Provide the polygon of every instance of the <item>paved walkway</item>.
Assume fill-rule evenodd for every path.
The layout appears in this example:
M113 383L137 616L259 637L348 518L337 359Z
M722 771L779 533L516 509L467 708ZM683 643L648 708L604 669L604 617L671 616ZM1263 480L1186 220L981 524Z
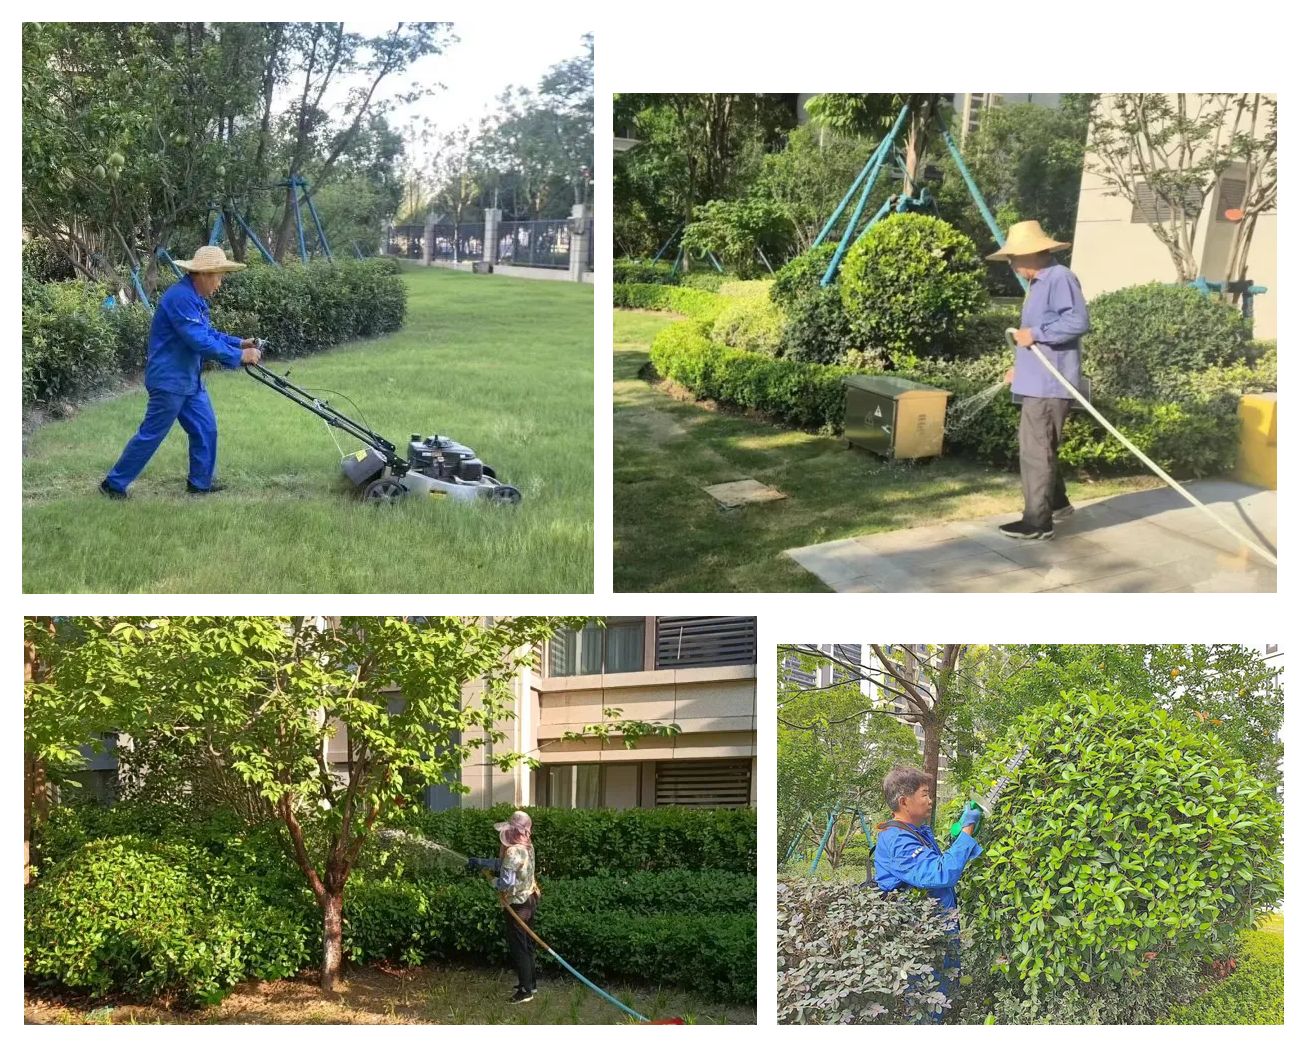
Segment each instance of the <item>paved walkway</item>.
M1114 496L1078 505L1071 519L1058 524L1052 541L1020 541L1002 537L996 527L1015 518L1013 514L878 533L789 550L786 554L838 592L1178 592L1275 592L1276 569L1167 487L1157 489ZM1239 531L1276 552L1276 492L1225 480L1205 480L1188 483L1188 490Z

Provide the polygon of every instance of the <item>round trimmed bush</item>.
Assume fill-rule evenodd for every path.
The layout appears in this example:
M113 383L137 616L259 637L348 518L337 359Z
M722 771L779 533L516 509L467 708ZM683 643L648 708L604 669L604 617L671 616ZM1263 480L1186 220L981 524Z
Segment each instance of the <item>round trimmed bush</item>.
M1141 977L1158 957L1196 962L1228 954L1236 935L1282 898L1282 810L1271 789L1206 733L1151 704L1110 695L1068 694L1018 720L1004 741L978 762L973 779L978 792L1002 774L1002 764L1025 742L1032 748L998 810L982 831L983 856L961 881L962 902L980 955L997 981L1022 996L1099 989L1110 992Z
M775 356L780 346L784 321L782 312L764 295L728 297L728 302L714 321L712 335L713 340L731 347Z
M923 355L948 355L954 350L966 322L987 303L984 268L972 239L940 219L920 214L895 214L877 223L849 250L842 263L837 282L858 348Z
M777 271L770 291L773 302L788 314L795 304L822 291L820 283L835 253L837 244L828 242L817 246L793 259Z
M117 991L144 998L173 995L191 1003L217 998L240 978L243 969L237 932L223 913L215 909L192 870L199 856L191 847L147 843L129 836L87 845L26 895L24 950L25 974L39 984L86 992L95 997Z
M1251 349L1251 327L1235 307L1188 286L1149 283L1103 293L1089 304L1091 331L1085 338L1085 368L1095 383L1095 392L1113 396L1155 397L1166 388L1168 376L1190 374L1215 366L1226 366L1247 360Z

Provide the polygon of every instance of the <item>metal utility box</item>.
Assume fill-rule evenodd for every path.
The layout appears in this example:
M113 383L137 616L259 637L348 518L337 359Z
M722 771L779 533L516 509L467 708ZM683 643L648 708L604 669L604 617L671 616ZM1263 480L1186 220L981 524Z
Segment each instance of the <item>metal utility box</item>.
M910 459L938 456L942 453L946 411L949 392L905 379L884 375L848 375L843 380L846 390L845 437L850 444L891 458Z

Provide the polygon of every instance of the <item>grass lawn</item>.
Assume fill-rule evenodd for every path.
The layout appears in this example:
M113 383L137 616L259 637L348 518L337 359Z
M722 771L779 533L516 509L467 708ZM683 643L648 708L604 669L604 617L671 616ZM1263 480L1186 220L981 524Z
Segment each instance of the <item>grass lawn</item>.
M783 554L784 549L871 532L1012 511L1018 516L1022 500L1019 476L965 459L945 457L920 463L886 461L848 448L842 439L798 431L680 400L640 377L653 336L664 326L679 319L675 314L614 310L614 586L617 591L707 591L711 592L826 591L823 584ZM707 485L752 477L787 494L787 499L724 511L701 489ZM1073 501L1158 485L1150 476L1067 483Z
M472 447L502 478L524 491L518 508L429 500L378 511L355 501L339 470L339 454L323 422L239 371L212 373L206 378L220 425L218 476L229 489L204 499L185 494L186 439L178 426L132 488L128 502L108 502L95 489L141 420L146 397L141 387L82 409L71 419L43 424L27 440L24 465L24 591L31 592L474 593L590 592L593 584L593 290L590 285L475 276L437 268L405 272L410 297L407 323L400 332L285 364L296 384L348 395L377 430L402 448L410 433L439 431ZM325 395L350 416L360 415L341 395ZM358 447L342 438L346 453Z
M517 978L508 972L457 966L428 966L403 970L353 969L341 994L325 1000L312 975L275 982L246 982L218 1005L194 1010L171 1009L160 1005L106 1005L30 995L25 999L25 1021L29 1024L623 1024L633 1021L568 976L541 974L537 997L527 1004L508 1005ZM691 1023L754 1024L755 1008L723 1005L677 991L605 985L605 989L631 1008L652 1019L679 1017Z

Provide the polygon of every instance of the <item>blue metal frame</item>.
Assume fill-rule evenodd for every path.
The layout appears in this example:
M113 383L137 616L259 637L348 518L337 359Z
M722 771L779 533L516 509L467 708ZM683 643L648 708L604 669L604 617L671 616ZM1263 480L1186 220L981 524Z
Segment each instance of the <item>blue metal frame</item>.
M1254 316L1254 296L1268 292L1268 287L1261 285L1251 285L1241 293L1241 312L1245 319L1252 320ZM1211 281L1199 276L1188 285L1208 294L1216 293L1221 294L1228 293L1228 283L1224 281Z
M302 178L298 179L303 192L304 201L308 206L318 237L320 245L328 261L334 261L328 242L306 181Z
M835 824L837 812L833 811L828 815L827 827L815 852L814 857L808 872L809 875L814 875L816 872L825 847L833 830Z
M817 848L812 862L808 870L808 875L814 875L818 868L820 860L824 853L825 847L834 829L836 821L841 809L835 809L829 813L826 829ZM868 843L869 850L874 847L873 835L862 811L858 808L847 808L857 817ZM787 862L799 840L797 836L785 858Z

